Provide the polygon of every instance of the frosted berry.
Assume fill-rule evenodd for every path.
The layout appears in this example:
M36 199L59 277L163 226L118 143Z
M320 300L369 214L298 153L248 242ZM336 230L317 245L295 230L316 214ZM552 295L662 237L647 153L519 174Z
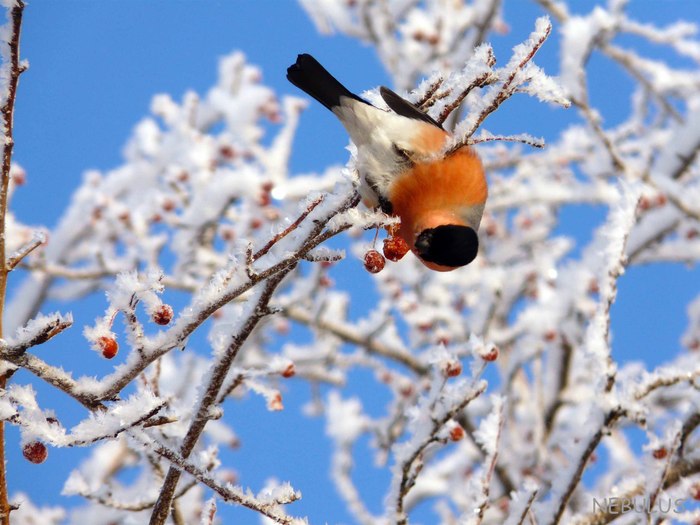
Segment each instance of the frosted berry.
M229 145L224 145L219 148L219 153L223 158L228 159L233 159L236 155L236 151Z
M294 376L296 372L294 363L290 363L281 373L282 377L286 378L290 378Z
M98 338L97 343L101 351L103 356L107 359L112 359L117 355L118 349L118 344L114 338L105 336L101 336L103 337Z
M694 483L690 488L690 496L695 500L700 500L700 483Z
M449 361L443 368L443 372L446 377L454 377L459 376L462 372L462 364L458 361Z
M484 361L491 362L497 360L499 355L499 351L498 347L494 346L492 346L489 350L482 354L481 353L481 357Z
M281 394L277 391L272 397L268 399L267 408L271 411L280 411L284 408Z
M409 250L408 244L400 237L395 236L385 239L383 242L383 254L388 259L395 262L401 259Z
M649 197L645 196L642 196L639 200L637 205L639 210L644 211L649 210L652 206L652 201Z
M32 463L37 464L41 464L46 460L48 455L48 451L46 447L43 443L37 441L33 441L24 445L22 451L25 458Z
M12 180L15 185L20 186L25 184L26 182L26 172L23 170L17 170L12 172Z
M459 425L457 425L450 430L450 439L453 441L458 441L464 438L465 434L464 428Z
M385 260L384 256L375 250L370 250L365 254L364 261L364 265L367 270L371 273L375 274L379 272L384 268L385 264Z
M664 447L660 447L652 451L652 455L655 459L660 460L666 458L668 454L668 450Z
M171 306L167 304L162 304L152 313L152 318L155 323L159 325L168 325L172 319L173 315L173 310Z

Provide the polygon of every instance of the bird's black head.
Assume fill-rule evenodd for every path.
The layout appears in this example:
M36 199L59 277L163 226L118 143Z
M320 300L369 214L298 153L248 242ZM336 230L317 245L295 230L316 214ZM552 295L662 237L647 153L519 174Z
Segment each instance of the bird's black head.
M460 267L468 264L474 260L478 251L478 237L474 229L466 226L456 225L442 225L434 228L423 230L418 236L415 242L415 247L418 254L424 261L447 267Z

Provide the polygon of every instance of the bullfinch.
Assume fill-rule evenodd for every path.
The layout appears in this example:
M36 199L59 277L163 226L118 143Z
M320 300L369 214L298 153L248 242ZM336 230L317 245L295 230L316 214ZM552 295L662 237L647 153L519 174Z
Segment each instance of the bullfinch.
M487 183L480 159L470 147L465 146L447 155L441 154L451 136L442 126L427 114L386 87L380 87L380 95L391 111L378 108L349 91L309 54L300 54L287 71L288 80L334 113L344 126L357 149L357 167L361 180L359 191L365 205L371 208L380 207L383 212L399 217L401 223L398 233L425 266L436 271L450 271L468 264L476 257L479 245L477 233L487 196Z

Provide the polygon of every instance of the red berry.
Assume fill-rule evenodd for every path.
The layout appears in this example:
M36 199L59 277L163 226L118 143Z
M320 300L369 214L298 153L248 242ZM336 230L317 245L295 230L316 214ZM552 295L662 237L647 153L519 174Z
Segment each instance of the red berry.
M267 406L269 410L274 411L279 411L283 410L282 395L278 392L268 400Z
M103 356L107 359L111 359L115 357L118 351L118 344L114 338L105 336L103 336L98 338L97 343L101 351Z
M486 236L490 237L495 236L498 232L498 227L497 223L493 221L488 221L484 229Z
M384 268L385 264L385 260L384 256L375 250L370 250L365 254L364 261L364 265L367 270L371 273L375 274L379 272Z
M697 482L690 486L690 496L695 500L700 500L700 483Z
M646 211L652 207L652 202L650 198L645 196L643 196L639 199L638 204L638 209L642 211Z
M48 451L46 447L43 443L37 441L33 441L24 445L22 451L25 458L32 463L37 464L41 464L46 460L48 455Z
M396 236L385 239L383 242L383 253L386 258L394 262L400 260L409 251L409 247L403 238Z
M529 229L533 226L534 222L532 218L528 217L525 217L520 220L520 227L525 230Z
M294 363L290 363L281 373L282 377L286 378L290 378L294 376L296 372Z
M413 385L411 384L404 384L406 385L402 385L399 389L399 393L404 397L407 398L413 395L415 391Z
M465 432L462 426L458 425L457 425L450 430L450 439L453 441L458 441L464 438L465 434Z
M486 353L481 354L481 358L485 361L490 362L497 360L499 355L499 351L498 347L494 346L491 346L490 349L485 352Z
M391 224L384 227L390 237L395 237L397 236L400 229L400 224Z
M600 291L598 281L594 278L589 281L588 288L588 292L591 294L598 294Z
M458 361L450 361L444 365L443 370L443 374L447 377L454 377L459 376L462 372L462 364Z
M660 460L666 458L668 454L668 450L664 447L660 447L652 451L652 456L656 459Z
M272 200L271 198L271 194L268 192L262 192L259 197L258 202L260 206L265 207L270 205Z
M252 229L256 229L260 228L263 224L263 221L259 218L255 217L257 218L253 218L250 223L250 228Z
M164 200L162 204L162 206L163 210L168 212L174 210L176 206L176 204L174 200L168 198L168 199Z
M17 170L12 173L12 180L15 185L18 186L24 185L26 182L26 172L23 170Z
M546 342L552 342L556 340L557 336L557 332L555 330L551 329L547 331L546 331L544 335L543 336Z
M228 159L232 159L236 156L236 152L235 151L231 146L227 145L222 145L219 150L219 154L224 158Z
M224 241L228 242L232 241L235 237L235 232L233 228L229 227L222 227L222 228L220 232L221 237Z
M173 309L170 305L166 304L162 304L152 313L152 318L155 323L159 325L165 325L169 324L172 319L173 315Z

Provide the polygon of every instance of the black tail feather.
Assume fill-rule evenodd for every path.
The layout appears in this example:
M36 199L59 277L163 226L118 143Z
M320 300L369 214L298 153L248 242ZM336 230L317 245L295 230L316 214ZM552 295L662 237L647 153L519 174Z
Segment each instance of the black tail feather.
M346 88L325 69L318 61L308 54L299 54L296 63L290 66L287 70L287 79L294 85L314 98L330 110L339 105L341 97L348 97L366 103L368 103L351 92Z

